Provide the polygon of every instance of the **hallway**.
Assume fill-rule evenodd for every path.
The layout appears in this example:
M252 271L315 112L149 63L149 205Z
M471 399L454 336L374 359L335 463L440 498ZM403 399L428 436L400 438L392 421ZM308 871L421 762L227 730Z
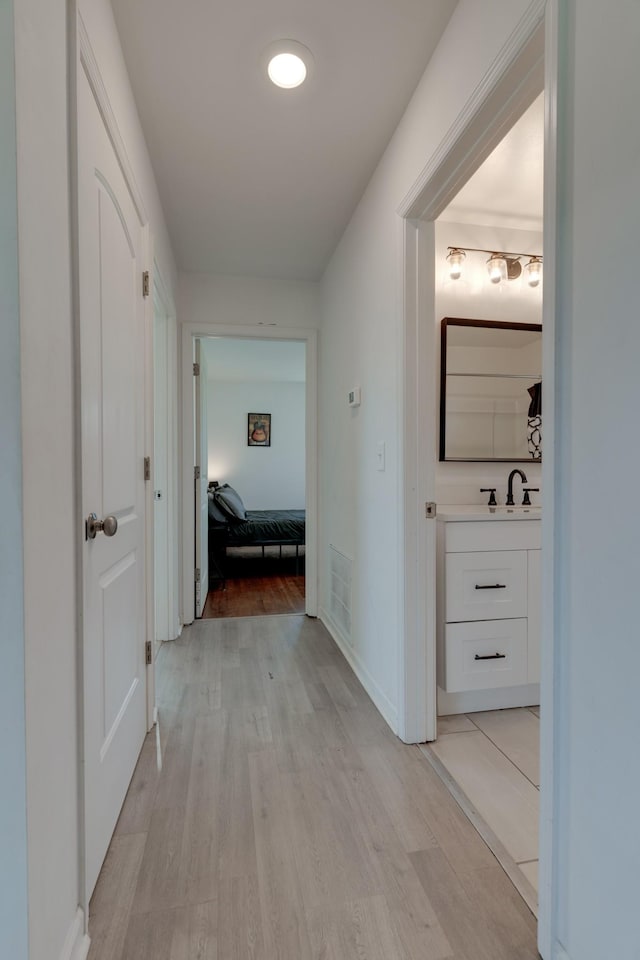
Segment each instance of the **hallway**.
M155 730L147 738L90 906L91 960L355 960L526 960L537 957L535 920L497 862L416 746L405 746L393 736L320 622L295 616L199 622L185 630L180 640L164 645L158 661L158 695L163 768L157 771Z

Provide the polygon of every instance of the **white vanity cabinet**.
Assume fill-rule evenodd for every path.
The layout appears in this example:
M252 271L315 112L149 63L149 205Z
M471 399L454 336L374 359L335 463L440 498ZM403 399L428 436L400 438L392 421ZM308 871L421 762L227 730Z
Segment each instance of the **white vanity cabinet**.
M482 508L452 508L438 517L437 666L439 714L535 704L539 699L540 595L540 512L491 512Z

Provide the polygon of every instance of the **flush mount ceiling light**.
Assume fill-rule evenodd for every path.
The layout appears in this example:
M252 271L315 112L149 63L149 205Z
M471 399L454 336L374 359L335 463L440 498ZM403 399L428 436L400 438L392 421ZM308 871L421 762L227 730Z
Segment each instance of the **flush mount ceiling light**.
M292 89L301 85L308 76L313 60L311 53L303 44L292 40L282 40L270 45L267 52L267 73L271 81L277 86L284 89Z
M466 253L481 253L490 255L486 263L489 279L494 285L506 280L514 280L520 277L523 273L528 285L533 288L537 287L540 283L542 278L542 256L526 253L500 252L479 248L448 247L447 261L449 275L452 280L456 280L461 277L463 270L463 263L466 258ZM528 263L523 267L521 262L522 258L528 259Z

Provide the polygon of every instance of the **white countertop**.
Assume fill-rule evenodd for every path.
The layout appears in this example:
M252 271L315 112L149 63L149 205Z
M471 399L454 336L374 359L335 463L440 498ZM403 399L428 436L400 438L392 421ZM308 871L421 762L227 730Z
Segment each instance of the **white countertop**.
M462 505L458 504L448 505L438 505L436 519L446 522L474 521L541 520L541 508L538 504L527 507L520 506L508 507L504 506L490 507L486 505Z

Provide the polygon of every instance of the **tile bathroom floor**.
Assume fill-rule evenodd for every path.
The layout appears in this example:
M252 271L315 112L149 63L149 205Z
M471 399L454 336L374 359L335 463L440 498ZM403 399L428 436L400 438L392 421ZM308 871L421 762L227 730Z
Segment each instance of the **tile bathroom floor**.
M465 811L482 831L497 838L496 855L502 860L501 851L522 874L537 894L539 793L539 707L530 707L476 713L438 718L438 740L422 748L425 754L446 775Z

